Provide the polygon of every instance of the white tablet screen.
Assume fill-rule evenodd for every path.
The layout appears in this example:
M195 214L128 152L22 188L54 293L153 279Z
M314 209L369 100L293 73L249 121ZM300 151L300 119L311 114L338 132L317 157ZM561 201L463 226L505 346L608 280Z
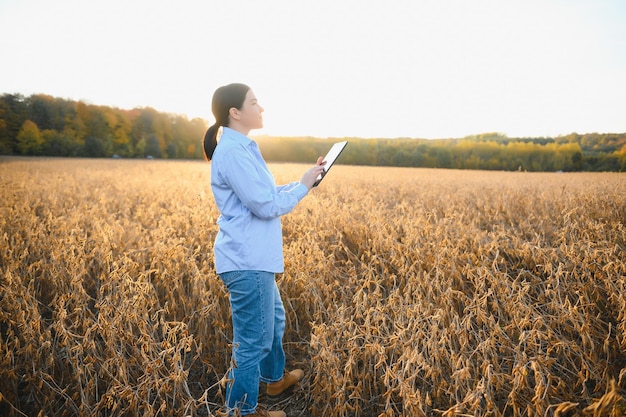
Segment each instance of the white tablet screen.
M324 166L324 173L319 175L314 185L314 187L318 185L334 163L337 159L347 144L347 141L343 141L334 144L324 158L324 160L326 163Z

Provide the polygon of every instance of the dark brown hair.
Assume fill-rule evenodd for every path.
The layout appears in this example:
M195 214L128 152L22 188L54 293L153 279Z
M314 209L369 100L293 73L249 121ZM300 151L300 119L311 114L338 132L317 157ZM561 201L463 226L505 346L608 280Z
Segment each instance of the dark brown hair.
M209 127L204 136L203 145L204 156L207 161L211 160L215 149L217 145L217 134L220 127L229 127L229 113L231 108L241 109L243 105L247 94L250 89L247 85L239 83L233 83L218 88L214 93L212 101L212 112L215 118L215 123Z

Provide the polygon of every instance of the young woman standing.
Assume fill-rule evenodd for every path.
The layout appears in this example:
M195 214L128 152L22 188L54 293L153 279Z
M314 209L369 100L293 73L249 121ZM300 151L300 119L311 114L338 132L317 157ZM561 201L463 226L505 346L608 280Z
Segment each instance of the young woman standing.
M284 271L281 216L290 212L307 194L323 169L321 156L314 167L309 168L298 182L277 186L256 144L248 135L251 130L263 127L263 109L251 89L243 84L230 84L216 89L212 102L212 111L216 121L207 131L204 138L204 155L211 163L211 186L220 215L217 221L219 229L214 246L216 272L228 289L232 313L233 336L232 365L229 370L226 394L226 406L230 414L237 410L243 415L285 417L282 411L265 411L258 407L259 382L267 383L267 397L280 396L300 381L304 374L302 370L285 371L285 355L282 344L285 327L285 313L274 275Z

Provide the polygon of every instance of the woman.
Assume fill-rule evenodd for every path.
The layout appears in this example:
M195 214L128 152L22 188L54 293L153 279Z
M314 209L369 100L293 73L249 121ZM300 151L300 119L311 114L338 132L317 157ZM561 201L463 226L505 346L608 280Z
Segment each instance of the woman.
M212 111L216 121L207 131L204 138L204 151L206 159L211 161L211 186L220 215L217 221L219 229L214 246L216 271L228 289L232 313L233 334L232 365L229 371L226 393L226 405L230 414L239 409L240 415L286 416L282 411L268 412L257 407L260 381L267 383L267 397L277 397L286 392L299 382L304 374L302 370L285 371L285 356L282 343L285 326L285 312L275 279L275 274L283 272L282 231L280 216L289 213L307 194L323 170L322 158L318 159L317 164L306 171L299 182L277 186L255 142L247 137L251 129L263 128L262 108L251 89L243 84L230 84L216 89L212 102Z

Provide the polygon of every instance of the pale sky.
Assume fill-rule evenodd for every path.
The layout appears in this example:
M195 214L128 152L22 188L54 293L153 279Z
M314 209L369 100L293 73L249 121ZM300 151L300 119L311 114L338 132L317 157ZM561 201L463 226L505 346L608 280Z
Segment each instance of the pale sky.
M455 138L487 132L499 132L511 136L555 136L571 133L626 133L626 0L171 0L0 0L0 93L38 93L126 109L148 106L160 111L213 120L209 105L215 88L234 81L250 85L264 109L265 128L251 133L278 136Z

